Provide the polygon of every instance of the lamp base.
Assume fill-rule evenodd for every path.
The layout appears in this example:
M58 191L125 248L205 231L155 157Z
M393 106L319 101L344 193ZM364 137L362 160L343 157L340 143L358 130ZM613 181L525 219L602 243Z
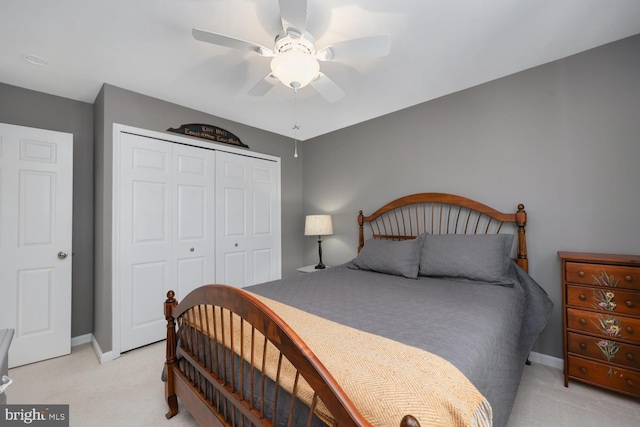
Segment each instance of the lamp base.
M318 237L318 247L319 257L319 261L318 265L315 266L315 269L323 269L326 267L325 266L322 261L322 250L321 246L322 240L320 234Z

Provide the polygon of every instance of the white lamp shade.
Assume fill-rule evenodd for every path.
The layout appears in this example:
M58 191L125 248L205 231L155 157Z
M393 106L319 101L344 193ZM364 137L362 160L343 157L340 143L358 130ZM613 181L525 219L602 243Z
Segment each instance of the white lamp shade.
M294 88L301 88L305 86L318 76L320 67L318 62L315 58L308 54L303 53L296 50L292 50L278 54L271 62L271 68L274 75L285 85Z
M333 234L332 220L330 215L307 215L305 221L305 235L329 235Z

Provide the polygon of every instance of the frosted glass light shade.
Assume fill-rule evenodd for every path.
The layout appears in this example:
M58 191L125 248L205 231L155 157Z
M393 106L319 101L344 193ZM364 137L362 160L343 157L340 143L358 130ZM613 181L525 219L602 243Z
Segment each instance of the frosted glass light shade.
M305 235L329 235L333 234L332 220L330 215L307 215L305 221Z
M295 89L301 88L307 85L318 76L320 67L318 61L310 55L296 50L291 50L280 54L272 59L271 64L272 73L284 84Z

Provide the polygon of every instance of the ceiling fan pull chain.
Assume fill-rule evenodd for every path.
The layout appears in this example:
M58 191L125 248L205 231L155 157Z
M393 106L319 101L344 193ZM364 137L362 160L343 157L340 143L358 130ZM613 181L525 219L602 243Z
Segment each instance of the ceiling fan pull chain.
M292 129L294 130L294 158L298 158L298 154L297 147L298 143L297 136L297 129L298 131L299 127L297 124L297 88L294 87L294 125Z

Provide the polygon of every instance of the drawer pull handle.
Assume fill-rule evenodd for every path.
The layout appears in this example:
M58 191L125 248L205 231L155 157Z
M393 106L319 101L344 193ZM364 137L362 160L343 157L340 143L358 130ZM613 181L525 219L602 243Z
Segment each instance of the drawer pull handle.
M585 367L580 367L579 369L582 374L586 374L587 370Z
M634 359L634 355L631 353L627 353L626 355L626 359L630 361L633 361Z
M578 273L579 278L580 277L584 277L585 275L584 271L580 270Z
M582 301L586 301L586 296L584 294L580 294L579 297L580 300Z
M628 275L624 277L625 281L629 283L632 282L632 277Z
M626 328L626 332L629 334L633 334L634 333L634 329L630 326L627 326Z
M587 322L586 321L584 318L580 318L579 323L582 325L586 325Z
M625 303L626 306L630 308L633 307L634 304L633 303L631 300L627 300Z
M629 387L633 387L634 386L634 382L630 379L626 379L628 380L626 382Z
M585 350L587 346L586 345L585 343L580 343L579 345L581 349Z

